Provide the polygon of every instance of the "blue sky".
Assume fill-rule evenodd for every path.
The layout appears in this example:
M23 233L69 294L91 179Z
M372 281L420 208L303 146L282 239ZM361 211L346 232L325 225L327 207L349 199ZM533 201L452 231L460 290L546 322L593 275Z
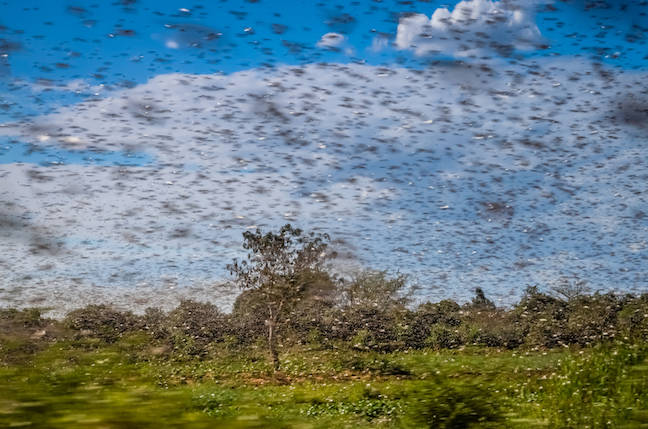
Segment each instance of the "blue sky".
M41 299L53 302L72 287L92 291L206 285L226 279L225 264L240 254L240 237L245 228L272 228L288 221L332 234L346 259L338 261L338 270L348 273L359 265L409 273L422 285L422 298L467 299L478 285L503 303L511 302L530 284L548 287L562 276L585 278L595 289L641 291L647 287L646 177L648 22L647 2L561 1L367 1L349 2L245 1L195 2L124 0L112 2L4 1L0 29L0 201L4 204L0 269L4 288L0 301L19 304ZM223 288L223 303L233 294Z
M442 5L451 8L458 2L427 1L423 2L366 1L362 2L236 1L209 2L193 5L176 1L138 1L132 2L73 2L3 1L3 39L7 41L11 76L28 80L52 80L55 84L80 79L107 85L130 85L144 82L158 74L171 72L194 73L232 72L269 64L301 64L320 61L362 61L371 64L415 64L439 58L415 58L405 52L386 49L382 52L372 52L371 46L377 36L394 36L399 18L409 13L431 14ZM535 21L546 42L546 48L523 54L545 56L582 56L628 69L646 67L646 5L636 1L598 2L575 1L567 2L541 2L533 0L528 8L534 15ZM319 50L315 43L328 31L343 34L352 53Z

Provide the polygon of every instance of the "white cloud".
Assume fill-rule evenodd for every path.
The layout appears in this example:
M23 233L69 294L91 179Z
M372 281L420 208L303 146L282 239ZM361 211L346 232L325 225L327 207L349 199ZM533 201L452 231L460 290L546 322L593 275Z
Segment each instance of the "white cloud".
M323 35L317 43L316 46L322 48L339 48L345 43L347 39L344 35L338 33L330 32Z
M165 46L170 49L179 49L180 47L179 43L176 41L172 39L170 39L165 42Z
M47 285L47 279L79 279L106 285L159 282L168 275L185 284L223 278L225 264L240 253L240 233L255 224L266 230L289 221L308 228L319 228L354 245L370 267L399 269L429 277L452 272L445 285L459 294L464 284L534 284L537 274L555 267L555 256L566 249L573 257L559 261L566 272L586 270L593 285L610 278L621 283L620 267L645 275L645 259L628 244L648 241L648 234L639 214L648 212L640 177L646 169L644 151L645 129L614 120L608 107L618 104L618 89L627 87L640 92L648 80L645 73L612 74L615 84L601 85L598 69L585 63L543 60L535 64L444 64L420 70L362 65L316 64L244 71L228 75L162 74L137 87L110 92L108 97L91 99L24 122L0 125L0 134L29 143L108 151L137 150L149 152L156 162L140 167L63 165L46 167L24 164L0 165L0 202L13 202L17 216L25 216L65 244L68 251L53 255L31 253L29 243L0 229L0 286L9 292L14 284ZM521 260L535 263L521 270L512 266Z
M465 0L458 3L452 11L446 8L437 8L430 18L422 14L411 15L401 18L398 26L395 44L398 49L411 50L417 55L440 54L463 57L497 52L507 54L514 50L531 50L542 40L540 32L534 21L534 10L537 2L515 3L508 1L476 0Z
M372 43L368 50L375 53L380 52L388 48L391 42L389 38L383 35L380 35L373 38Z

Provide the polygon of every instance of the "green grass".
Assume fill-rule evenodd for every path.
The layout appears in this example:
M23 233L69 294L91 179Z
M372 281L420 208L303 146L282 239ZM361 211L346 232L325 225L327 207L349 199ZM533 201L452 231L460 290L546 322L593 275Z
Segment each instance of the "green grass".
M244 349L216 345L205 359L195 359L154 346L144 334L126 336L113 344L91 339L58 341L35 347L19 346L5 338L0 344L0 427L93 428L173 427L192 428L258 428L467 427L648 427L648 347L644 345L618 344L586 349L566 349L542 351L502 351L484 348L438 351L427 350L389 353L365 352L344 348L337 349L295 348L282 351L282 371L274 374L262 348L249 347Z
M581 357L569 356L559 363L560 372L547 383L546 391L542 398L543 405L552 424L563 427L648 427L648 360L645 346L633 345L613 346L598 346L596 350Z

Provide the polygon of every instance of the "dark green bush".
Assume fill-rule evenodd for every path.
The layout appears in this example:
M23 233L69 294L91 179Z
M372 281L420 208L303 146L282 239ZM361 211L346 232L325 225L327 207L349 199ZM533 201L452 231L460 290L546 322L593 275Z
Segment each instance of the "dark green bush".
M407 414L403 420L403 426L414 428L459 428L482 427L497 427L497 423L501 422L504 417L501 405L496 395L488 387L462 382L455 379L445 379L437 376L435 380L422 384L411 393L408 399L408 407Z
M539 291L537 287L533 286L526 289L525 293L522 299L511 311L511 322L519 331L520 337L526 345L530 346L551 347L555 347L563 344L563 338L568 316L568 307L566 302Z
M640 296L607 294L577 295L566 300L541 292L535 287L528 287L521 301L511 309L495 308L482 292L473 302L461 306L450 300L423 304L414 310L407 309L398 294L391 296L402 288L403 280L388 280L382 274L365 276L354 291L355 297L336 302L333 298L335 290L331 278L325 277L314 279L306 291L289 309L275 331L283 346L302 344L326 348L346 347L383 352L398 350L427 348L442 349L471 345L511 349L522 346L529 348L549 348L577 345L587 347L621 338L648 340L648 293ZM266 342L268 309L263 295L255 290L246 290L238 296L231 314L223 314L212 304L186 300L168 314L158 309L149 308L140 316L105 305L92 305L70 312L62 322L43 318L40 309L0 309L0 330L5 340L12 341L19 337L37 341L69 335L69 330L78 337L92 337L113 343L128 332L147 332L155 347L167 347L188 355L204 355L212 344L228 339L228 348ZM369 287L376 284L386 290L385 296L372 294ZM377 296L386 302L384 307L370 299Z
M338 329L335 334L337 338L351 342L354 347L362 349L381 351L390 351L400 347L398 331L400 319L403 315L392 311L390 312L378 308L364 307L355 307L339 313L339 318Z
M142 319L143 329L153 338L159 340L169 338L170 334L170 330L167 321L167 314L159 308L152 308L150 307L146 309Z
M42 340L54 338L58 331L53 321L42 317L42 310L37 308L28 308L26 309L0 309L0 360L6 363L15 362L21 362L30 357L35 353L46 346L46 341Z
M98 338L108 342L114 342L126 332L132 332L143 329L142 320L131 312L127 311L122 312L104 304L100 305L89 305L85 307L71 312L67 314L63 322L65 327L74 331L81 336L86 336Z
M425 340L425 346L438 350L443 349L451 349L459 347L465 343L464 338L458 328L456 327L443 324L436 324L431 327L428 337Z
M630 338L635 339L648 340L648 293L635 298L626 296L623 308L618 314L618 328L621 334Z
M223 340L225 336L231 332L228 317L219 311L217 307L210 303L202 303L190 300L183 300L178 306L168 314L167 321L173 344L175 349L189 355L204 355L212 343L219 342Z
M260 338L266 339L267 335L267 329L265 322L268 316L268 309L264 302L263 296L256 290L250 289L242 292L235 301L231 315L231 321L234 332L238 340L244 344L252 344Z
M428 302L420 305L415 312L408 313L407 328L403 334L403 339L406 346L412 348L421 348L430 346L428 341L431 336L433 329L437 334L440 329L445 329L451 331L461 324L460 315L460 306L451 300L444 300L438 303L432 303ZM439 324L442 328L434 327Z
M0 328L5 331L14 328L41 328L48 324L51 321L42 317L42 310L39 308L33 308L19 309L9 308L7 309L0 309Z
M618 325L617 322L617 315L622 309L622 304L617 296L613 294L602 294L596 293L592 295L584 295L576 297L569 301L568 306L568 317L562 335L562 341L568 344L591 345L601 341L613 339L617 334Z
M462 314L462 319L463 323L462 327L463 341L468 344L490 347L506 348L511 349L516 348L524 342L524 335L520 327L515 323L515 319L508 311L492 308L493 309L471 310L464 310Z

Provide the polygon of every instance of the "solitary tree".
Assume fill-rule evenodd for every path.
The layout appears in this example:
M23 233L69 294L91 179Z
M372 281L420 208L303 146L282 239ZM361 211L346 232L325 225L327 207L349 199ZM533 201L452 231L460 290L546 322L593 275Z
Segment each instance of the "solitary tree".
M262 298L266 312L265 317L268 345L273 366L276 371L280 368L277 346L277 329L303 297L308 295L323 271L323 263L329 255L327 250L330 239L327 234L304 234L301 229L293 228L290 224L286 224L277 233L269 232L264 234L259 228L254 232L247 231L243 233L243 248L249 251L246 258L240 261L236 259L227 267L238 285L243 289L252 291Z

